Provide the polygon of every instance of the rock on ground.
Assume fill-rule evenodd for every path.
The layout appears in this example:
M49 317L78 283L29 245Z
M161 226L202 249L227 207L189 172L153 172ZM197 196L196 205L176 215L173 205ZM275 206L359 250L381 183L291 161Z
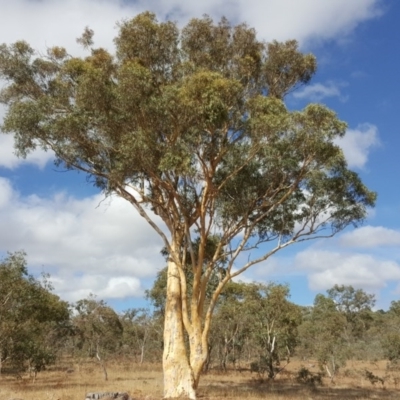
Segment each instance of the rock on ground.
M85 400L134 400L134 399L130 397L128 393L124 392L90 392L92 393L87 393L85 397Z

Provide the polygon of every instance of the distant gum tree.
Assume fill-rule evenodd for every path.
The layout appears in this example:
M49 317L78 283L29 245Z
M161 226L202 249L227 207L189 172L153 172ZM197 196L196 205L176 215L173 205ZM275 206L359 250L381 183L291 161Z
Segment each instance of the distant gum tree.
M76 314L73 319L73 323L75 330L75 346L84 354L90 357L97 359L103 371L104 380L108 381L108 373L106 368L105 359L107 354L118 351L121 346L123 333L123 326L116 312L102 300L96 300L95 296L91 295L88 298L80 300L75 304L75 308Z
M35 374L54 362L59 351L67 339L71 331L70 326L70 313L68 304L52 293L52 288L46 276L39 280L28 273L25 252L10 253L5 259L0 260L0 375L2 370L3 363L19 374L28 367Z
M257 39L255 30L244 24L233 26L225 19L216 24L208 17L193 19L180 31L174 22L158 22L154 14L145 12L119 24L115 53L93 46L93 33L88 27L78 41L89 51L86 57L74 57L61 47L49 48L46 55L38 54L24 41L0 46L0 77L6 83L1 92L0 101L9 107L1 130L14 134L17 153L23 156L38 147L54 151L57 165L87 173L97 187L106 194L114 193L127 200L161 237L168 254L167 298L165 308L163 369L165 398L188 396L194 400L202 368L207 358L207 340L214 308L223 287L233 278L291 244L315 238L330 237L348 226L360 223L366 217L366 208L374 205L376 195L364 186L357 174L348 169L342 150L334 142L345 134L346 124L338 119L334 112L320 104L310 104L302 111L290 111L285 107L284 96L311 79L317 67L314 55L299 52L296 41L265 43ZM209 301L205 302L208 284L218 271L219 280ZM217 236L218 240L211 257L205 257L208 238ZM157 224L156 214L162 219L164 225ZM185 344L185 331L188 336L189 350Z

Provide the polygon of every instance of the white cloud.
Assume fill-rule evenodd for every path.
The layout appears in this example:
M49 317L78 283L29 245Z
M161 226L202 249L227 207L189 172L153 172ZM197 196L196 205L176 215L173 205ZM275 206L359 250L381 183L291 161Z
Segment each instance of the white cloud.
M13 191L11 186L8 180L5 179L0 177L0 212L2 208L7 206L10 202L13 196Z
M299 90L293 93L293 97L300 99L305 99L309 100L313 102L318 102L325 98L332 97L337 97L343 102L347 100L347 96L343 96L341 92L341 87L346 85L343 83L337 83L330 81L325 84L319 83L311 84L303 87Z
M14 152L14 140L12 135L0 133L0 167L4 167L10 169L14 169L18 167L23 164L32 164L36 166L42 170L48 162L54 159L54 153L51 151L46 151L38 149L29 154L25 159L17 157Z
M348 247L373 248L383 246L400 246L400 232L398 231L380 226L375 227L373 226L365 226L344 234L341 236L339 241L341 245Z
M374 0L352 0L351 2L344 0L329 1L311 0L298 0L294 2L291 0L276 0L269 2L258 2L264 4L259 10L255 5L255 0L251 1L241 1L241 15L246 20L251 21L263 37L268 40L274 39L283 40L295 38L302 43L315 40L319 41L329 39L342 38L349 33L361 22L377 16L379 13L377 6L378 2Z
M378 136L378 130L376 126L371 124L366 123L360 125L355 129L348 129L344 137L336 140L336 142L343 150L345 156L350 168L363 168L367 162L369 153L371 149L380 145L380 142Z
M373 0L339 0L331 1L309 0L207 0L200 1L162 0L147 1L142 0L139 4L143 7L158 11L160 15L181 21L186 20L193 16L201 16L204 12L218 18L224 15L237 22L247 22L250 26L255 27L259 35L266 40L286 40L295 38L301 43L331 39L341 39L348 34L360 23L380 15L379 5L381 1Z
M113 47L112 41L116 34L116 22L126 18L133 17L139 10L133 6L124 5L124 1L114 0L99 1L95 0L45 0L41 1L19 0L8 1L0 0L3 18L0 30L2 41L7 43L19 40L26 40L36 49L43 51L52 46L64 46L71 52L82 51L75 39L80 36L87 25L95 30L95 44L101 46L109 48Z
M246 22L257 30L260 37L266 40L284 40L296 38L303 43L310 40L321 40L341 38L349 33L362 22L380 15L380 0L340 0L330 1L310 0L241 0L205 0L201 1L167 0L143 0L132 2L126 2L122 0L44 0L40 1L18 0L0 0L3 18L0 30L2 41L9 42L22 39L26 39L36 47L43 47L63 44L69 48L78 49L75 38L79 36L87 24L95 31L97 44L108 48L112 47L112 39L116 34L115 23L125 18L131 18L139 12L146 10L154 11L161 19L177 20L180 26L193 17L201 17L205 12L217 19L224 15L235 22Z
M102 274L86 274L75 276L68 275L64 273L62 275L52 276L51 281L55 289L56 293L64 299L74 302L87 297L92 293L96 295L100 299L120 299L143 296L144 291L139 278L132 276L124 276L112 277Z
M324 291L336 284L353 285L353 286L376 291L386 286L388 282L400 280L400 265L393 261L379 259L369 254L351 254L341 253L323 250L316 250L311 248L297 254L295 258L295 264L297 268L308 274L308 278L310 289L317 291Z
M161 240L144 219L139 216L128 202L120 198L106 199L104 202L101 194L80 200L60 193L49 200L36 196L22 197L13 190L8 180L0 177L0 218L2 225L0 232L0 250L5 252L23 249L27 252L29 266L37 272L43 269L53 277L55 289L68 300L79 298L81 293L93 293L110 298L120 298L128 296L140 296L144 293L139 279L154 277L164 263L160 251L163 245ZM162 225L156 216L157 224Z

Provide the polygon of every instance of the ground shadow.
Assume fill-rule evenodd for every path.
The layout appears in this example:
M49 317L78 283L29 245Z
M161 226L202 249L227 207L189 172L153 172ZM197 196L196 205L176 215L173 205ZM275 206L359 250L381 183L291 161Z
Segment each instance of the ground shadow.
M375 387L365 388L352 388L326 385L318 386L296 383L292 381L266 382L261 383L255 380L241 382L229 381L209 383L204 387L199 388L198 397L204 400L209 398L220 397L230 398L234 392L234 398L258 397L261 398L268 398L268 396L276 398L311 398L314 400L352 400L379 399L398 400L400 397L399 391L394 389L388 389Z

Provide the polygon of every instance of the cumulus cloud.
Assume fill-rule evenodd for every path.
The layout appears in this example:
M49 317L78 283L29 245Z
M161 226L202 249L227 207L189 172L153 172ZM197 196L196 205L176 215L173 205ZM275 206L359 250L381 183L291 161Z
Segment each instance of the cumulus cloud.
M365 226L344 234L340 238L339 243L344 246L349 247L372 248L383 246L400 246L400 232L396 230L391 229L380 226Z
M340 39L347 35L360 23L380 15L380 1L374 0L354 0L350 2L346 0L327 1L313 0L263 0L206 0L199 2L176 0L158 0L146 1L142 0L138 3L143 7L157 10L162 15L179 21L188 19L193 16L201 16L204 12L218 18L224 15L237 22L245 21L251 26L255 27L259 35L266 40L286 40L295 38L301 43L331 39Z
M77 48L75 40L87 25L96 31L96 44L107 47L112 47L112 39L116 34L115 23L125 18L129 18L145 10L153 11L162 19L176 20L181 26L193 17L200 17L206 13L217 19L224 15L235 22L246 22L257 30L260 37L266 40L285 40L295 38L302 43L313 40L339 39L348 34L362 22L381 15L380 0L338 0L327 2L316 0L252 0L204 0L200 2L177 0L141 0L133 2L126 2L122 0L43 0L39 2L27 0L0 1L3 18L0 29L2 40L7 42L24 39L41 48L62 44L71 48Z
M64 273L50 277L57 294L62 298L74 302L87 297L91 294L95 294L99 299L122 299L143 296L144 290L141 284L140 279L134 276L122 276L112 277L102 274L86 274L75 276Z
M351 254L335 252L324 250L317 250L311 248L297 254L295 258L295 264L298 269L308 274L308 278L310 289L317 291L324 291L336 284L353 285L353 286L376 291L386 286L388 282L400 280L400 265L396 262L377 258L370 254L361 254L359 253Z
M19 0L10 1L0 0L3 19L0 29L2 41L8 43L20 40L26 40L36 49L43 51L52 46L64 46L72 53L82 51L75 38L80 37L85 27L89 25L95 31L96 45L108 48L113 48L113 39L116 34L116 22L126 18L132 17L141 10L136 7L122 1L116 0L99 1L95 0L45 0L41 1Z
M346 86L344 83L337 83L330 81L325 84L317 83L308 85L293 93L293 97L299 99L305 99L309 100L313 102L318 102L325 98L332 97L336 97L343 102L347 100L347 96L342 95L341 91L341 87Z
M6 207L10 202L14 194L10 184L9 181L3 178L0 178L0 210Z
M10 169L15 169L23 164L31 164L36 166L42 170L48 162L54 159L54 153L50 151L45 151L38 149L29 154L25 159L17 157L14 152L14 140L12 135L0 133L0 167L4 167Z
M163 245L160 238L142 218L138 215L127 201L119 198L103 199L101 194L82 199L77 199L61 193L47 199L36 196L22 197L14 190L7 179L0 177L0 218L2 225L0 232L0 244L3 251L12 251L23 249L27 252L29 265L36 272L43 270L51 274L56 291L69 300L75 300L91 292L109 298L119 298L143 295L143 290L140 280L154 276L164 263L160 251ZM154 216L158 224L163 224Z
M332 2L322 2L318 0L301 0L294 2L290 0L276 0L269 2L263 2L263 8L258 10L255 4L257 0L253 0L250 5L248 1L241 1L241 14L245 20L250 20L264 38L268 40L276 39L279 40L285 40L295 38L302 44L312 41L320 41L330 39L341 39L348 34L361 22L376 17L380 15L379 2L372 0L363 1L359 0L349 2L345 0L341 0ZM286 11L290 8L290 12Z
M342 148L350 168L357 168L361 169L365 167L371 149L380 145L380 142L378 136L378 130L376 126L371 124L366 123L360 125L355 129L348 129L345 136L336 140L336 143Z

